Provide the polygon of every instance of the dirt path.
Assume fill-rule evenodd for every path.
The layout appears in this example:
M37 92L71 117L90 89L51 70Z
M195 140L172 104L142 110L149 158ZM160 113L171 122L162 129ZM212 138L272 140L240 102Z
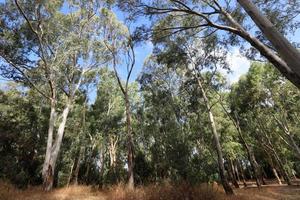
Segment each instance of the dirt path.
M259 189L255 187L243 188L235 190L236 194L240 195L249 199L266 200L300 200L300 187L298 186L293 186L281 185L283 186L275 185L267 185Z

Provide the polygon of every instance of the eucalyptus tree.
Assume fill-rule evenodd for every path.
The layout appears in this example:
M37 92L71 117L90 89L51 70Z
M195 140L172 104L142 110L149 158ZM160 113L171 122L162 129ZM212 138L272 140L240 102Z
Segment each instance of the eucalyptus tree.
M249 0L238 0L239 4L244 8L247 13L252 19L262 32L264 35L271 43L279 54L289 67L292 71L294 71L299 77L300 71L299 63L300 57L300 53L276 28L268 18L263 15L255 5L254 3ZM292 2L289 3L296 5L296 1Z
M195 180L202 177L191 177L193 167L191 161L193 157L192 152L194 141L192 141L193 131L189 129L189 122L187 118L187 112L185 102L180 99L184 96L180 91L183 81L182 73L178 69L177 71L169 68L164 64L158 63L156 55L150 55L147 59L143 67L143 70L138 80L141 86L141 91L143 99L143 104L140 112L141 118L140 124L141 130L139 137L144 137L144 142L140 145L146 155L150 155L149 158L154 174L152 175L154 180L158 181L162 179L165 179L190 181L189 178Z
M212 109L215 105L211 100L210 91L214 88L221 89L221 85L216 81L217 71L221 69L227 70L228 68L225 59L226 54L223 48L217 46L218 39L214 34L202 40L188 37L194 33L186 31L184 36L174 37L164 39L160 39L157 35L158 39L156 40L157 46L156 52L159 58L159 61L173 67L183 68L188 76L195 80L199 90L202 96L203 104L206 108L206 112L207 112L211 130L214 140L214 144L217 151L219 172L222 184L226 193L229 194L233 194L233 191L227 179L224 164L224 160L218 132ZM209 74L205 74L209 77L205 77L203 73L204 70L212 72ZM173 55L177 55L176 59Z
M83 2L71 1L27 2L14 0L0 5L3 12L1 16L3 30L1 33L1 66L3 74L7 77L12 78L18 81L24 81L26 85L33 88L49 102L50 108L46 154L42 172L44 181L44 186L45 190L51 190L53 183L53 176L57 159L60 149L69 112L73 104L74 99L81 85L85 80L85 76L107 60L104 49L104 45L101 40L101 20L97 14L99 7L95 5L92 1ZM54 140L54 132L58 123L57 132ZM63 6L67 7L67 12L62 11Z
M172 37L172 35L181 33L188 30L194 33L194 37L207 37L214 33L218 35L221 41L218 43L228 47L242 44L243 49L247 49L246 54L257 59L256 53L258 52L271 63L288 79L299 88L300 86L299 62L297 60L299 52L283 37L290 33L293 34L295 30L299 28L299 24L297 20L298 12L300 5L298 1L282 1L272 0L267 2L262 0L256 1L257 6L263 10L263 13L255 9L256 13L248 9L253 7L254 4L247 0L235 1L201 0L195 1L181 1L177 0L163 1L143 1L120 1L120 7L124 9L132 12L134 16L141 15L149 16L154 21L151 32L158 34L162 37ZM267 14L273 24L269 22L263 14ZM247 13L242 9L241 5L246 9ZM271 27L272 31L267 28L265 27ZM252 3L252 6L246 6ZM257 26L252 22L256 22ZM142 27L141 30L146 30ZM254 20L251 21L250 17Z
M127 166L128 164L128 187L132 189L134 186L134 171L133 173L134 165L134 148L132 132L132 121L130 100L129 93L129 84L132 72L135 65L135 60L134 41L129 30L127 26L120 22L111 10L103 9L102 14L105 20L104 25L105 32L107 40L105 43L106 47L110 53L112 61L111 63L120 89L124 97L125 104L126 124L127 139L128 159ZM123 83L120 76L120 72L118 70L118 64L120 68L123 66L127 71L126 75L125 82Z
M297 99L299 98L298 89L272 69L270 65L265 63L253 63L247 75L240 80L237 85L233 87L230 100L231 109L239 115L242 129L254 130L249 135L255 140L259 140L261 143L253 145L260 145L269 163L277 168L283 176L286 182L290 184L289 175L286 171L285 165L282 161L279 155L282 150L285 149L285 157L289 157L290 160L298 159L297 142L299 140L299 136L294 132L299 129L296 122L298 114L296 110L298 106ZM270 155L269 151L274 152ZM291 129L291 133L287 131ZM290 156L291 152L293 156Z
M100 174L102 180L106 179L106 182L112 182L115 180L111 180L120 173L117 171L119 167L117 161L120 160L122 147L121 142L125 139L122 132L124 126L123 117L125 111L123 97L118 85L114 72L107 67L106 67L99 71L100 75L100 79L97 88L97 96L95 101L92 105L89 114L89 120L91 124L90 129L90 139L98 143L94 148L97 148L97 154L100 154L101 165Z

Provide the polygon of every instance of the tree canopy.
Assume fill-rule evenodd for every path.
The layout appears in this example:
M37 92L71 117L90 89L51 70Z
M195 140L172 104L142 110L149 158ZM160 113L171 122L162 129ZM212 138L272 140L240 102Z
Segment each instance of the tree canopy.
M300 2L283 0L257 1L242 0L234 1L200 0L168 1L128 0L116 1L70 0L40 1L11 0L0 3L0 74L2 78L0 92L0 178L22 188L32 185L42 185L46 192L56 187L78 184L96 185L103 187L125 182L130 190L136 186L163 182L196 184L217 182L222 185L226 194L234 194L233 188L247 187L249 181L255 181L257 187L268 184L268 180L273 179L279 184L293 185L300 175L300 129L299 125L300 93L300 51L296 48L300 22ZM248 59L250 64L248 72L240 76L236 83L227 78L234 68L228 61L230 53L236 48L240 48L240 55ZM145 58L141 56L140 50L151 43L152 52Z

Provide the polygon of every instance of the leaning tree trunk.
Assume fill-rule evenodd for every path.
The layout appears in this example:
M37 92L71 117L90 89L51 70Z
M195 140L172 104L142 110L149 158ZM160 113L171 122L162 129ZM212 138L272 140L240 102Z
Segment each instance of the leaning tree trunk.
M290 133L289 132L288 136L291 143L294 148L294 152L295 152L298 159L300 159L300 149L294 138L294 135Z
M237 177L235 173L235 171L232 160L229 158L228 159L228 163L229 161L228 166L228 170L231 176L232 182L232 184L236 187L234 188L239 188L239 183L238 185Z
M277 161L278 164L282 175L284 179L288 185L292 185L291 180L288 174L284 168L284 166L281 160L276 151L272 146L270 149L272 151L276 161Z
M292 45L275 27L259 10L251 0L238 0L239 4L243 7L248 14L259 28L267 39L270 41L275 48L279 54L284 60L293 72L295 72L299 77L300 75L300 52L294 47Z
M68 102L63 111L62 116L62 120L60 124L59 125L56 138L54 143L53 143L49 148L47 143L47 149L45 161L43 167L43 186L45 191L49 191L52 190L54 177L55 167L58 155L62 142L62 140L66 123L70 108L70 102ZM50 141L49 140L53 140L48 138L48 143ZM50 117L50 122L53 118ZM52 129L54 126L54 120L53 125ZM48 127L50 128L52 125ZM48 135L49 137L49 133L48 131ZM52 109L51 112L52 114ZM55 120L55 115L54 118Z
M268 151L264 149L265 152L267 156L267 160L269 164L276 179L279 185L282 185L281 179L280 178L275 167L274 163L272 159L272 157Z
M132 134L131 117L130 104L128 95L126 90L125 97L126 111L127 135L127 140L128 158L128 187L129 189L133 189L134 187L134 164L133 159L134 155L133 150L133 141Z
M219 173L222 184L224 189L226 193L227 194L231 195L234 194L233 190L230 185L226 176L223 156L222 149L220 143L219 137L215 123L213 113L212 113L208 97L207 98L206 93L202 85L201 81L199 77L195 77L197 78L198 85L200 89L203 96L204 101L206 105L207 110L209 117L210 124L213 135L214 140L216 149L217 150L218 160Z
M244 170L242 166L239 161L240 160L236 160L237 162L237 167L240 171L241 177L242 175L242 180L245 188L246 186L247 188L246 178L245 180Z
M296 87L300 88L300 75L296 74L293 68L293 71L288 64L272 50L264 44L258 39L247 32L231 15L231 14L222 9L221 12L228 21L234 28L229 30L225 29L224 29L237 35L244 39L252 45L250 46L252 46L259 51L261 55L262 55L279 70L283 76L284 76L293 83Z
M290 130L288 124L284 123L283 120L279 120L274 114L274 118L277 123L282 130L283 130L284 134L288 139L289 141L289 143L293 148L295 155L299 160L300 158L300 149L294 138L294 134L290 132Z
M238 183L239 182L241 181L239 171L237 165L237 161L236 159L233 163L234 172L235 172L237 179Z
M244 137L243 136L239 123L238 117L237 117L235 113L236 122L234 123L237 129L239 136L240 139L242 143L246 150L247 154L249 160L253 171L257 186L260 187L263 181L262 174L260 167L257 162L255 158L255 156L252 149L247 143Z

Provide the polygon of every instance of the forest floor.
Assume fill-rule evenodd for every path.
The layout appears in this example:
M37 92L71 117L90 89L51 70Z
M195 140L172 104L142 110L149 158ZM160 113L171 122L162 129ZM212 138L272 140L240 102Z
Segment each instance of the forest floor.
M43 192L40 187L31 187L25 190L16 189L9 184L0 183L0 200L157 200L155 199L164 200L257 200L300 200L300 186L296 183L297 185L290 186L284 185L277 185L272 183L259 189L253 186L252 187L249 181L249 187L245 188L235 189L235 195L230 197L226 196L220 186L213 185L211 186L204 185L192 188L186 185L176 187L166 184L162 186L157 186L153 185L144 187L139 187L133 191L129 191L122 185L114 186L110 188L100 190L89 186L74 186L56 189L50 192Z
M250 187L238 189L235 189L235 193L240 196L246 199L265 200L299 200L300 198L300 186L298 185L289 186L284 184L283 185L273 184L269 184L271 185L266 185L261 187L261 188L254 187Z

